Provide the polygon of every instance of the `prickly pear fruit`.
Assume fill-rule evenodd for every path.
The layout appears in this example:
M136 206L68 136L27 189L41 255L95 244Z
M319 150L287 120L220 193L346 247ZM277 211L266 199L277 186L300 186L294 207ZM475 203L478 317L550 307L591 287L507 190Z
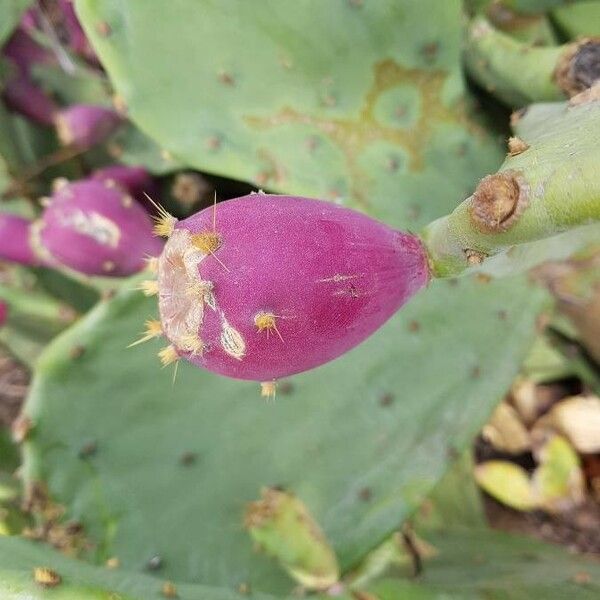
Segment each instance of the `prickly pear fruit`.
M19 75L8 80L3 91L3 98L8 108L24 116L41 125L52 125L54 121L54 116L58 108L54 101L42 90L37 86L26 75Z
M0 213L0 260L5 260L29 266L39 265L40 261L33 251L30 242L30 221L20 216L4 213Z
M90 44L80 23L75 11L72 0L58 0L58 8L62 17L61 21L64 31L67 43L73 51L94 64L98 64L98 60L93 49Z
M13 34L2 50L2 54L12 62L14 73L8 76L2 94L8 107L13 110L40 124L47 125L52 125L55 112L59 109L54 101L30 79L30 73L31 67L36 64L52 64L56 62L53 54L41 46L27 33L19 28Z
M20 27L16 29L2 49L2 54L11 61L20 72L29 74L32 67L37 64L44 64L49 65L57 63L54 53L36 42L26 31Z
M141 270L145 265L145 259L149 256L157 256L163 244L152 235L152 222L146 211L118 186L91 180L62 184L55 192L40 218L32 225L32 245L45 264L65 267L89 275L127 276Z
M6 303L0 301L0 327L2 327L6 321L7 317L8 311Z
M122 121L121 116L111 109L101 106L94 105L78 104L59 110L55 117L55 123L59 140L66 145L72 145L83 149L87 149L103 141L118 128Z
M263 488L260 500L248 504L245 516L245 525L255 542L267 553L277 558L290 575L307 589L325 590L338 582L340 574L336 556L319 526L315 521L304 504L292 494L273 488Z
M273 380L313 368L337 357L361 342L392 316L396 310L428 282L429 274L425 250L416 236L395 230L360 213L326 202L299 197L254 194L214 205L180 222L164 212L155 230L170 237L158 260L158 281L146 282L145 293L157 293L162 331L171 344L159 354L164 365L182 357L197 365L226 376L263 382L263 393L270 395Z
M152 207L147 196L156 197L158 194L158 187L155 180L145 168L140 166L112 165L97 170L93 172L91 178L95 180L107 182L113 181L120 186L139 202L148 208Z

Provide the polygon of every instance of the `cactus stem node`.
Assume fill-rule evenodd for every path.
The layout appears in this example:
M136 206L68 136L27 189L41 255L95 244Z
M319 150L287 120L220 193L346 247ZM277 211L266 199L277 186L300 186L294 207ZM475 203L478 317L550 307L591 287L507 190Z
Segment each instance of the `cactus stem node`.
M506 231L516 223L527 204L528 186L518 173L511 171L505 171L488 176L481 180L471 199L470 212L471 221L481 231L485 233L494 233Z

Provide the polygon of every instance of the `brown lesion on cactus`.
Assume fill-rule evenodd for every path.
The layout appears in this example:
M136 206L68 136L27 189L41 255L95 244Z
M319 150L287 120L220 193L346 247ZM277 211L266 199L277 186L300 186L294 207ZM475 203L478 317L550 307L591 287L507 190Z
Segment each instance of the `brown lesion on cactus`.
M508 170L488 176L481 180L470 201L469 214L471 221L478 230L485 233L500 233L508 230L516 223L526 206L529 192L529 187L523 178L515 171Z
M34 519L34 524L24 528L21 534L24 538L40 542L45 542L69 557L76 558L94 546L86 537L83 525L77 521L64 521L66 511L65 507L53 501L50 497L45 483L37 481L28 484L25 490L25 496L21 507L24 512L30 514Z
M471 249L467 249L464 251L467 262L470 266L476 266L482 264L486 257L484 253Z
M569 45L560 57L553 75L555 81L561 90L570 97L575 95L591 87L600 80L600 37L587 37Z
M509 156L515 156L520 154L528 150L530 146L525 141L518 137L512 136L514 137L509 137L508 144L508 152Z
M275 186L282 186L286 181L287 174L285 169L274 155L265 148L258 148L257 155L261 162L263 162L265 166L262 170L257 173L254 179L256 184L260 186L266 186L270 183Z
M442 99L443 88L449 73L441 69L424 69L405 67L390 58L375 63L372 83L365 95L362 106L356 115L345 117L327 117L302 112L286 105L273 116L246 115L243 120L254 129L265 129L298 124L311 126L330 139L344 156L351 183L351 193L353 200L363 207L368 207L368 198L372 177L360 164L360 155L372 143L385 142L402 147L409 156L408 169L418 171L425 167L424 151L434 132L435 125L442 123L458 124L479 135L483 135L483 130L468 119L467 112L463 105L447 106ZM377 103L384 93L395 88L407 85L416 87L420 96L420 112L416 122L409 127L391 126L380 121L375 114Z
M58 586L62 581L62 577L55 571L47 567L35 567L33 570L33 577L36 584L43 586L41 587L50 588Z
M572 97L569 101L569 106L572 107L579 106L593 102L600 101L600 81L588 89Z

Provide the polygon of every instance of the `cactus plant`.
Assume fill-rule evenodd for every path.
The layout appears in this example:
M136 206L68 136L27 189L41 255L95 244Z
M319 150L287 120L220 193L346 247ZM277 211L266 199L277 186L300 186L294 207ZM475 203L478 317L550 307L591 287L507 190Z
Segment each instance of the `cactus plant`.
M26 75L87 121L91 111L120 128L108 137L84 130L57 154L73 184L60 179L48 207L33 202L33 238L44 267L13 268L67 299L73 295L61 276L71 271L126 275L140 269L144 252L161 256L147 265L158 270L158 281L108 279L99 304L51 343L35 363L32 387L17 428L23 453L22 478L36 536L56 542L54 527L66 531L57 513L83 528L80 560L107 564L107 568L71 561L20 540L0 540L0 595L43 597L205 598L288 598L296 586L348 600L496 596L595 596L595 569L541 546L486 531L473 488L449 498L439 480L472 440L512 382L534 338L549 297L526 276L494 280L488 275L524 271L542 257L565 255L598 236L598 188L593 176L598 120L597 88L591 88L562 106L542 105L513 116L515 131L504 166L497 120L478 109L461 70L462 1L333 0L261 1L176 0L167 11L144 0L77 0L76 9L95 50L86 63L61 46L61 38L77 51L88 45L78 29L65 39L31 10L21 25L53 51L59 64L29 67ZM159 175L179 170L231 176L286 195L260 193L219 204L179 221L161 209L155 229L169 237L164 248L151 234L147 212L129 197L149 190L148 172ZM24 127L54 144L54 133L14 115L0 123L1 192L33 199L51 187L53 157L22 153ZM537 25L519 33L527 40L541 31L552 44L546 11L559 0L503 0L502 7L535 15ZM216 377L210 370L253 381L284 377L276 401L261 402L252 383ZM184 356L171 372L158 370L152 359L160 332L171 342L162 362ZM33 297L14 296L13 284L0 298L9 305L9 320L0 330L1 340L18 307L34 306ZM560 488L570 471L559 459L535 483ZM435 505L433 523L416 517L417 537L407 521L425 500ZM242 184L214 179L220 197L234 196ZM146 345L128 351L147 316ZM159 293L159 324L154 301L134 288ZM487 0L473 0L474 14L489 9ZM582 61L593 56L597 45L585 43ZM160 182L177 197L187 187ZM106 164L110 158L148 171ZM519 93L537 95L514 77ZM155 24L160 20L162 43L157 49ZM401 578L418 572L425 565L418 582ZM535 559L523 565L523 552Z
M364 344L323 368L293 378L267 410L256 399L255 386L218 377L181 363L174 388L169 375L155 370L152 344L133 350L124 362L123 349L138 335L143 315L153 315L153 302L130 290L102 304L48 348L38 367L25 412L35 425L25 445L25 476L30 485L46 481L53 498L73 508L68 515L81 519L98 546L96 557L102 560L116 554L125 567L137 568L155 553L163 557L162 574L167 577L231 585L246 579L257 589L289 589L289 585L268 557L256 556L242 525L244 503L256 499L261 486L283 485L305 503L336 550L343 573L415 508L449 463L448 445L460 448L487 418L495 402L511 380L530 341L537 311L544 302L544 294L519 279L485 283L464 280L456 286L435 282ZM96 442L97 452L85 460L78 458L79 449L91 440ZM223 476L223 465L240 464L240 469ZM142 532L137 525L140 518L155 525ZM306 470L306 456L319 456L312 468ZM85 395L86 415L75 409ZM116 389L129 389L125 405ZM111 373L110 377L89 377L93 373ZM493 353L487 351L489 340L495 340ZM370 499L364 500L363 489L371 490ZM171 518L163 518L166 505ZM187 536L176 535L184 527ZM391 404L382 400L392 394Z
M600 134L600 101L597 97L600 86L576 96L569 104L550 104L532 107L532 115L526 115L527 123L520 127L518 114L514 120L516 131L522 136L511 138L508 156L498 173L482 180L472 196L459 205L449 216L436 220L425 228L424 237L432 262L434 275L455 274L472 264L482 262L486 257L516 244L537 239L580 226L590 225L596 229L600 220L600 182L595 175L595 165L600 157L597 139ZM580 134L584 129L589 136Z
M513 107L518 107L534 102L560 100L577 94L590 87L600 79L600 72L598 56L600 56L600 40L596 38L587 38L558 47L536 47L516 40L496 29L483 17L477 17L469 24L465 53L465 61L470 74L488 91Z
M501 150L483 125L466 91L460 70L461 4L458 0L443 1L429 0L416 3L334 1L331 7L317 0L303 0L291 8L275 0L264 1L254 6L230 0L223 6L185 2L175 3L166 14L156 5L133 0L124 7L119 1L77 1L76 7L85 30L119 94L128 108L128 117L175 158L197 169L253 182L259 188L336 201L359 208L394 227L414 230L455 207L457 198L469 195L475 178L495 169L501 159ZM168 54L157 47L152 24L159 22ZM189 57L201 57L193 78L189 76ZM271 31L287 30L294 35L265 37L265 27ZM243 46L256 48L256 54L241 50L239 31L243 31ZM111 31L107 36L98 31L100 22ZM157 89L157 73L162 85Z
M560 30L570 38L574 38L586 36L600 36L600 4L595 0L587 0L556 7L552 12L552 19Z

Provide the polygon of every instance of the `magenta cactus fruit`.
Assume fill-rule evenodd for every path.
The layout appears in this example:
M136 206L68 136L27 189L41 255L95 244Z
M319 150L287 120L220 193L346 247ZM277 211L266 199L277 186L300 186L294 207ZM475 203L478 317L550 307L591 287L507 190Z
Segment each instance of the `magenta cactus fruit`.
M8 308L5 302L4 302L0 300L0 327L2 327L6 321L8 316Z
M2 54L12 62L14 73L8 77L3 90L3 97L8 107L13 110L42 125L52 125L55 114L58 108L53 99L49 96L31 80L30 75L31 67L35 64L52 64L56 62L53 54L33 40L23 29L17 29L2 50Z
M78 272L89 275L128 276L143 269L148 256L157 256L161 251L162 243L153 236L152 222L146 211L118 186L90 180L60 184L40 218L32 226L32 242L34 248L45 264L66 267Z
M112 165L97 170L92 173L92 179L107 182L114 182L120 186L139 202L147 208L152 208L151 202L147 198L158 196L158 187L155 180L145 168L140 166Z
M21 28L17 28L2 49L2 54L10 60L22 73L29 73L32 67L36 64L44 64L49 65L57 63L53 52L37 43L28 33Z
M58 6L61 12L62 20L62 24L64 28L68 44L74 52L97 64L97 58L88 40L76 14L72 0L58 0Z
M429 282L429 272L425 250L417 236L395 230L362 214L327 202L298 197L254 194L215 205L179 222L164 212L155 230L169 238L157 262L158 281L145 284L146 293L158 293L160 324L151 321L144 340L163 334L171 344L159 354L164 365L183 357L198 366L229 377L264 382L263 391L270 394L273 380L316 367L339 356L361 342L383 324L412 296Z
M31 222L24 218L16 215L4 213L0 213L0 260L4 260L17 263L28 266L34 266L40 264L40 261L33 250L30 241L30 230Z
M63 144L75 146L84 150L102 142L118 128L123 119L114 110L102 106L79 104L59 110L55 117L55 124L59 138Z
M3 91L3 97L6 104L10 109L21 114L26 117L39 124L49 126L54 123L54 117L58 108L54 101L42 90L37 86L25 75L18 75L7 82Z

